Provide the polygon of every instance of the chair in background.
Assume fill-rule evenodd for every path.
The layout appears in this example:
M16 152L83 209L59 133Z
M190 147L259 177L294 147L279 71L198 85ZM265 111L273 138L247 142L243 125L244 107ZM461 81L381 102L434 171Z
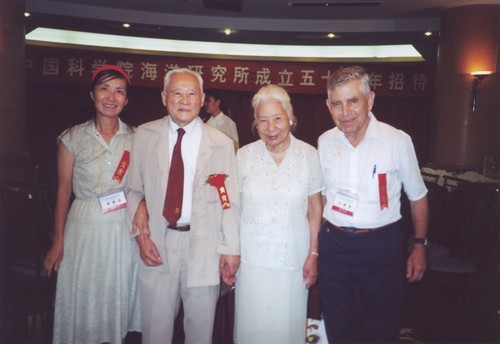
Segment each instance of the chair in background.
M465 308L469 298L469 286L477 270L475 262L465 259L462 254L464 250L464 238L462 230L467 213L463 210L464 202L458 191L467 181L451 176L443 176L444 184L440 185L440 176L422 173L428 190L429 214L428 236L430 245L427 251L427 270L422 281L419 283L408 285L407 291L408 305L408 322L414 326L424 341L452 342L459 340L462 333L460 328L466 320ZM411 235L407 243L409 253L414 243Z
M8 181L0 180L0 223L4 228L5 241L4 254L6 273L6 303L10 306L9 319L5 319L9 324L10 333L18 339L20 334L25 334L33 339L38 326L42 329L44 335L49 335L51 328L51 322L55 282L53 278L48 278L43 267L43 259L50 245L50 237L53 230L53 220L51 208L46 189L44 185L36 182Z

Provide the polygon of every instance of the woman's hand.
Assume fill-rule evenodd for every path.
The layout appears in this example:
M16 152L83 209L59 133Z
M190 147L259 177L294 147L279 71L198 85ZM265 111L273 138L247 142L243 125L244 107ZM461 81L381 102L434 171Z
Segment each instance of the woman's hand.
M240 255L222 255L220 259L219 269L223 282L229 285L234 285L236 281L236 273L240 264Z
M306 261L303 268L303 277L306 282L307 280L306 288L308 289L314 285L316 283L317 279L318 272L317 271L317 263L318 257L315 255L310 254L306 260Z
M53 244L46 256L44 260L44 267L46 270L49 278L53 272L57 272L59 270L60 264L63 258L63 253L64 249L63 240L55 240Z

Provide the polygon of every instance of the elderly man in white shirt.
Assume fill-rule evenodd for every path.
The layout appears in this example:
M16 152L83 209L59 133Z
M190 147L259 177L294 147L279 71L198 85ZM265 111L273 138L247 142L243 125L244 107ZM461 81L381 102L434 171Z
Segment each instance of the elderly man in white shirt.
M406 264L406 280L412 282L420 280L426 268L427 225L428 217L427 189L422 179L411 138L404 132L377 120L371 111L374 103L375 93L370 90L369 74L361 67L355 66L341 69L333 73L328 80L328 97L326 103L336 127L322 134L318 140L318 149L321 167L325 181L323 216L326 220L319 235L319 256L318 269L324 319L329 342L340 343L368 342L389 343L397 341L401 315L405 264L403 260L403 239L398 224L400 217L400 198L402 188L410 200L415 239Z

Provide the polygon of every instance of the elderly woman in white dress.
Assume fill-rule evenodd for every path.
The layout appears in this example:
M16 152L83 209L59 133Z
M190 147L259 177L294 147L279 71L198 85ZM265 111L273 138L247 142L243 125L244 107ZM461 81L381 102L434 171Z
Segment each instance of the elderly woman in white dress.
M253 96L254 121L260 140L247 145L238 150L237 157L242 207L240 234L241 246L241 262L236 285L235 343L253 344L258 343L291 344L305 342L308 290L317 280L317 237L321 222L322 206L320 193L322 189L322 178L316 148L294 137L291 133L297 121L294 115L289 95L283 88L275 85L266 85Z

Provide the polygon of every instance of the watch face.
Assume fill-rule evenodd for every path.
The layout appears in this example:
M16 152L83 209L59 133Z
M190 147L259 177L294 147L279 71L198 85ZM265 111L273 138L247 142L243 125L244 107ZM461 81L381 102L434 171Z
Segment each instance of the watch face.
M428 242L427 238L416 238L412 241L415 243L421 244L427 247L428 246Z

